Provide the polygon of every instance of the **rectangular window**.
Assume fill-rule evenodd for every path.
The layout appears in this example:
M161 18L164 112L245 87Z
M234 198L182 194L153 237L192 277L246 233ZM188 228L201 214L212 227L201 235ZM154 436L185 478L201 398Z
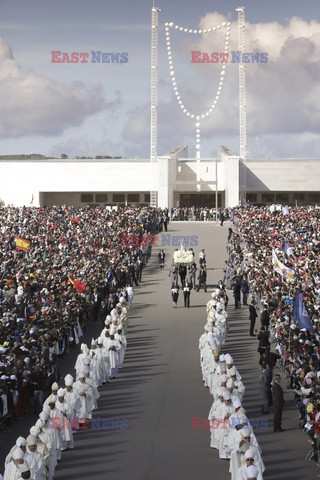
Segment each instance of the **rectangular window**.
M296 200L303 201L307 198L306 197L305 193L303 193L297 192L293 194L293 200Z
M257 194L253 193L248 193L247 196L247 200L251 203L256 202L257 200Z
M127 202L130 203L139 203L140 199L140 195L138 194L134 194L130 193L130 195L128 192L127 197Z
M288 202L289 200L289 194L285 193L280 193L276 194L276 201L279 202Z
M274 194L268 193L262 193L262 202L274 202Z
M124 203L125 201L125 194L118 193L114 193L113 196L113 202L120 203Z
M314 192L312 193L308 193L308 200L311 202L319 202L320 200L320 193L318 192Z
M93 194L89 194L88 193L84 194L81 194L81 202L86 203L92 203L93 201Z
M103 203L103 202L107 202L108 200L108 194L96 194L96 202Z
M144 200L146 203L150 203L150 193L145 193L144 196Z

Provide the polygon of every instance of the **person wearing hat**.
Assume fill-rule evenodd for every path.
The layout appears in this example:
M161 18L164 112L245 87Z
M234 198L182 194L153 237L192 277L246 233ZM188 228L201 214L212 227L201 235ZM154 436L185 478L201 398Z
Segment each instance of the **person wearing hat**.
M125 334L123 332L122 328L120 328L118 327L114 336L115 340L118 340L121 346L121 347L118 353L119 355L119 369L122 369L123 367L124 358L127 346L127 342Z
M229 376L229 372L232 368L232 372L236 372L235 373L237 380L241 380L241 376L237 369L234 365L234 361L230 354L225 354L226 370L227 375ZM233 374L234 376L234 373Z
M214 401L211 407L208 417L210 424L211 435L210 436L210 447L217 449L219 448L219 442L220 434L219 430L222 426L220 422L222 417L225 405L224 394L226 393L226 389L222 387L218 387L216 390L216 394L217 398Z
M74 443L72 430L71 426L71 422L73 415L73 409L71 404L65 400L66 391L62 388L60 388L57 393L57 397L56 408L59 412L58 421L61 426L60 430L61 436L61 449L62 451L74 448Z
M83 369L83 371L86 377L86 383L90 386L92 390L94 403L94 407L93 410L95 410L98 408L97 401L100 397L100 393L98 391L98 387L97 389L96 383L94 379L91 374L92 373L89 367L90 366L84 366Z
M78 380L73 384L73 388L79 396L81 404L79 415L80 420L85 419L92 419L92 411L94 407L94 403L93 392L91 386L86 382L87 376L84 370L80 370L79 373Z
M120 342L114 338L115 332L116 334L116 330L113 326L110 330L110 336L104 338L103 343L107 350L109 354L110 368L109 374L109 378L112 379L116 378L118 371L119 361L119 357L118 353L121 347Z
M238 470L236 474L235 480L249 480L247 479L256 480L262 480L262 475L261 470L254 465L254 453L253 451L250 447L245 453L244 455L245 459L245 465L241 466Z
M284 405L284 401L283 390L280 384L281 380L281 376L279 374L275 374L274 379L272 386L272 396L274 413L273 424L273 432L284 432L281 425L282 421L282 414Z
M103 343L103 339L100 335L97 340L96 345L97 343L97 347L95 350L96 365L99 378L100 378L101 384L105 384L105 383L110 381L109 378L108 374L109 368L109 361L106 348L104 347Z
M229 369L228 370L228 374L230 378L231 379L232 379L234 384L233 385L234 390L238 393L240 401L242 401L245 391L245 387L242 381L237 379L236 373L236 369L237 368L233 367Z
M37 439L37 451L41 454L45 464L46 468L48 467L47 463L48 459L50 453L45 443L40 439L39 435L40 435L42 431L42 427L38 426L32 426L30 429L30 434L35 436Z
M48 451L48 456L43 458L46 464L48 474L48 480L52 480L54 476L55 468L57 464L59 459L61 459L61 438L60 431L52 427L52 422L50 416L45 412L41 412L35 426L41 429L41 431L38 436L40 441L44 443Z
M10 461L6 464L4 472L4 480L17 480L19 477L19 468L24 462L25 453L22 449L18 447L13 451L12 456L12 461Z
M27 447L26 452L24 459L27 463L30 469L32 479L37 480L46 480L46 470L43 458L41 454L37 450L37 437L31 434L26 439L27 443Z
M232 452L230 458L229 472L231 473L231 480L235 480L238 471L241 466L245 466L245 455L246 451L250 448L250 458L254 458L254 463L260 470L263 473L265 469L264 463L263 463L259 449L251 443L251 439L252 431L250 427L244 427L239 430L241 439L238 443L236 447Z
M49 406L50 399L51 399L51 403L57 399L57 392L59 388L59 386L57 382L54 382L51 387L51 394L45 401L43 405L45 406Z
M12 447L10 451L6 457L5 461L5 465L7 465L11 460L12 462L13 458L12 456L14 451L18 448L20 448L24 453L26 450L26 439L23 437L19 436L16 441L15 445Z
M67 374L64 379L65 383L65 393L64 400L70 404L72 411L70 423L74 434L79 428L79 418L81 406L81 402L78 394L73 388L73 382L74 384L73 377L69 374Z
M223 394L224 404L220 410L220 423L218 431L218 436L217 440L219 452L219 458L224 459L229 459L231 452L229 449L229 435L230 431L229 424L229 418L235 410L232 404L232 398L230 392L226 389Z

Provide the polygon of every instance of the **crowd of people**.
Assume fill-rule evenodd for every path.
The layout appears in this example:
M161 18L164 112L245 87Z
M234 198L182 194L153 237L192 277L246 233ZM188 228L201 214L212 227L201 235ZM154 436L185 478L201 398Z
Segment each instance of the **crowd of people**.
M224 281L228 287L233 289L236 308L246 304L246 299L249 299L250 336L254 337L255 321L260 319L261 327L257 337L261 369L261 391L263 399L261 413L268 413L272 402L274 410L274 431L283 431L281 420L283 401L280 390L276 387L272 390L271 383L279 385L279 377L273 372L276 365L284 369L288 389L292 390L294 401L298 409L297 427L304 428L310 439L313 451L310 457L320 463L320 305L320 209L316 206L290 207L279 211L271 212L265 208L254 207L233 209L234 230L230 228L227 247L228 257L224 270ZM280 392L280 396L275 396L275 388Z
M207 207L196 207L176 207L171 209L171 220L182 221L211 221L216 220L216 209L212 207L211 208ZM224 219L230 218L229 217L228 209L219 208L217 214L217 218L223 224Z
M26 208L4 207L0 209L0 427L7 428L11 421L20 419L28 409L38 415L42 402L51 394L51 385L60 380L59 362L64 355L78 344L83 333L95 322L103 322L123 297L131 305L134 286L139 284L151 250L152 236L163 214L161 210L152 208L108 210L102 207L92 208L60 207ZM144 240L133 245L126 241L128 234Z
M228 331L228 317L225 299L226 294L223 282L219 281L219 286L212 294L206 306L207 322L204 328L204 332L199 339L200 361L204 386L208 388L212 397L212 404L208 416L208 428L210 432L210 447L218 450L219 458L230 460L229 469L231 480L262 480L262 476L265 469L260 448L252 427L242 403L245 392L245 386L230 354L221 354L221 348L225 342Z

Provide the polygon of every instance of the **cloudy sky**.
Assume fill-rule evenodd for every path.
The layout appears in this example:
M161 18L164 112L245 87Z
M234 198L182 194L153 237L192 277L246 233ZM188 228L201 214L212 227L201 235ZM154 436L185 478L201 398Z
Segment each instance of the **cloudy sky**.
M120 155L128 158L149 156L150 98L150 56L152 0L18 0L0 0L0 154L39 153L46 155ZM238 3L233 0L158 0L159 14L159 155L164 154L179 145L189 145L190 157L195 155L195 124L180 110L172 87L166 49L164 23L171 22L191 29L205 29L231 21L230 51L237 50L237 5L246 6L247 52L268 52L268 63L247 64L248 157L320 157L320 16L318 2L295 0L249 0ZM221 64L191 63L191 51L224 52L225 28L208 34L194 35L173 29L171 36L174 66L181 99L190 112L200 114L205 113L215 98L219 84ZM213 116L201 123L202 156L215 156L221 143L239 154L238 64L227 62L223 87ZM91 51L128 53L128 63L91 63ZM52 51L89 53L88 63L52 63Z

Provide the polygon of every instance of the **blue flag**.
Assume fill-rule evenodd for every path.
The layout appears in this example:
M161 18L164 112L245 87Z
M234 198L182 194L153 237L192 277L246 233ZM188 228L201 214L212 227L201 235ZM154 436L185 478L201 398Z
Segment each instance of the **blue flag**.
M293 309L292 313L294 318L298 324L301 329L304 328L313 333L315 333L315 331L313 327L309 316L303 301L303 296L301 292L297 293L294 302Z
M284 253L288 256L294 255L294 251L292 247L291 248L287 242L286 240L284 243Z

